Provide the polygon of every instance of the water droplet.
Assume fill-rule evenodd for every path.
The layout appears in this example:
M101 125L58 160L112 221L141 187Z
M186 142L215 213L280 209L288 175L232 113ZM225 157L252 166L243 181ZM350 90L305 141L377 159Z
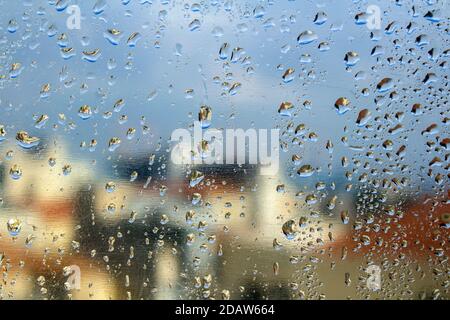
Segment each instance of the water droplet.
M37 137L30 136L26 131L19 131L16 135L16 139L18 144L23 148L25 149L29 149L36 146L40 143L40 139Z
M311 165L307 164L300 167L300 168L297 172L300 177L309 177L314 174L314 169Z
M194 19L189 25L188 27L190 31L192 31L199 30L201 26L201 22L197 19Z
M39 116L35 123L35 127L38 129L40 129L45 126L46 122L49 120L49 116L45 114L44 114L40 116Z
M138 41L142 38L141 34L137 32L133 32L129 37L127 40L127 43L128 47L134 47L136 46Z
M392 88L394 84L392 79L390 78L383 78L377 85L377 90L380 92L384 92L388 91Z
M14 180L17 180L21 178L22 176L22 170L20 166L16 164L14 164L10 169L9 173L11 178Z
M343 97L337 99L334 105L337 112L342 115L343 114L344 114L351 109L349 107L350 102L347 98Z
M106 0L97 0L95 4L94 3L93 11L95 15L98 15L102 13L105 9L107 5L107 4Z
M109 141L108 146L108 150L111 152L113 152L120 146L121 142L120 138L116 137L112 137Z
M63 175L66 176L70 175L70 174L72 171L72 166L68 164L67 164L63 166L62 169Z
M92 51L83 51L82 56L83 59L90 62L96 62L101 55L101 53L100 49L96 49Z
M92 112L91 107L87 105L82 105L84 106L81 106L78 112L78 116L79 115L81 119L85 120L90 118L92 116Z
M104 31L104 37L113 45L118 45L123 35L123 34L120 30L113 28L112 29L108 29L105 33Z
M76 54L75 50L71 47L67 47L69 48L61 48L60 52L63 59L67 60L71 58L76 55Z
M10 78L16 78L20 75L23 70L23 67L21 63L17 62L15 63L13 63L10 68L9 73Z
M105 190L109 193L114 192L116 189L116 184L114 182L110 181L111 182L107 182L105 186Z
M320 25L324 24L327 20L327 14L325 12L321 11L317 12L313 21L316 25Z
M191 186L189 187L194 187L200 183L204 178L204 174L202 172L195 170L191 173L190 180L189 184Z
M292 240L295 239L299 231L296 221L291 219L285 222L282 227L282 231L288 240Z
M348 224L350 219L349 214L347 210L345 210L341 212L341 220L343 224Z
M344 60L347 66L352 66L356 65L360 58L359 57L358 53L357 53L353 51L349 51L351 52L347 52L344 58Z
M356 123L358 126L362 126L366 125L369 120L370 120L371 116L371 112L367 109L364 109L360 111L357 118Z
M12 237L16 237L20 232L22 227L22 225L21 221L15 218L14 218L7 220L7 229L9 233Z
M294 80L295 76L295 69L291 68L288 68L284 73L282 77L284 83L288 83Z
M200 121L202 129L203 128L207 128L211 125L212 115L212 109L208 106L201 106L198 116L198 120Z
M301 45L309 44L318 39L318 38L317 34L310 30L307 30L303 32L299 34L299 35L297 38L297 42Z
M291 115L291 109L294 107L292 103L285 101L287 102L282 102L280 106L279 105L278 113L283 116L287 116L290 117Z
M14 33L18 30L19 26L16 20L15 19L11 19L8 24L8 30L10 33Z

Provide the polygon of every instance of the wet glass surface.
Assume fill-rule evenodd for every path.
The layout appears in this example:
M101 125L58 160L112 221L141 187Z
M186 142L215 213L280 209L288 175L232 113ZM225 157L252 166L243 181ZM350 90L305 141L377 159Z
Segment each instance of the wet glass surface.
M449 149L449 2L436 0L354 1L120 0L26 0L14 1L0 0L0 269L0 299L449 299L449 290ZM198 120L204 135L211 128L247 131L247 143L223 150L226 157L234 150L230 163L204 163L215 141L200 137L187 152L192 164L176 162L173 155L179 140L170 139L178 128L196 136ZM260 152L255 164L250 162L252 150L266 150L270 144L272 157L280 155L276 170L267 174ZM261 129L280 133L275 143L261 144Z

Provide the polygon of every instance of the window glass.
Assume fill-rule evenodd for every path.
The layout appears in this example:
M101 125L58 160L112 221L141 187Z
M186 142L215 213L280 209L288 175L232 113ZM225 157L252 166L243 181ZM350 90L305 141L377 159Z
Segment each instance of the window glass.
M449 299L449 161L450 157L449 116L449 1L432 0L361 1L193 0L0 0L0 241L0 299Z

